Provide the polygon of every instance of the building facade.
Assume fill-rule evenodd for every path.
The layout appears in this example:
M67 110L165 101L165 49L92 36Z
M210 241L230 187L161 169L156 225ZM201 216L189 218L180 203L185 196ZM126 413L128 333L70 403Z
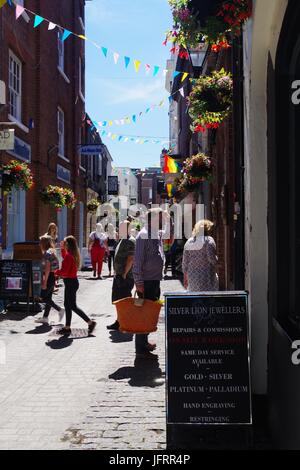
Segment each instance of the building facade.
M80 246L84 243L86 191L85 172L81 165L78 147L81 138L83 117L85 113L85 85L84 81L85 55L85 42L72 35L63 41L63 29L57 26L52 30L48 30L48 22L44 21L39 27L33 29L33 15L25 11L16 21L15 16L15 6L6 5L0 9L0 78L6 85L6 105L0 109L0 122L11 122L15 130L15 149L10 152L2 152L1 161L5 163L13 159L24 161L28 164L34 176L35 185L33 189L27 192L13 190L3 201L3 241L4 249L11 250L13 243L26 240L37 240L39 235L45 232L49 222L57 222L59 229L59 239L71 232L78 238ZM24 0L24 7L66 29L84 35L84 14L85 0L75 0L43 2L38 0ZM58 212L51 207L43 204L40 198L40 191L49 184L74 190L78 202L74 210L65 208Z

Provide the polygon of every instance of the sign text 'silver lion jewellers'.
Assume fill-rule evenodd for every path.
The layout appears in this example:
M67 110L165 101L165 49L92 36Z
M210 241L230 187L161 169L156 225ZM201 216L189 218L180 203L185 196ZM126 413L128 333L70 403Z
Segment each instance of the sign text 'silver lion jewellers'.
M210 293L166 294L167 376L167 424L228 425L252 425L250 370L248 296L247 292L212 292Z

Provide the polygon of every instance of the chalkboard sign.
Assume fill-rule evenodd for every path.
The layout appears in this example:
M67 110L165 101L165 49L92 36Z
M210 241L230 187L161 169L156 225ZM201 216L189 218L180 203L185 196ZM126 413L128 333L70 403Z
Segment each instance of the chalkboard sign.
M26 301L28 302L30 285L31 281L31 275L32 265L30 261L2 260L0 262L0 298L5 299L19 301Z
M166 294L165 308L166 312L167 358L167 424L227 425L252 424L250 376L249 330L248 307L248 295L244 292L224 292L196 294Z

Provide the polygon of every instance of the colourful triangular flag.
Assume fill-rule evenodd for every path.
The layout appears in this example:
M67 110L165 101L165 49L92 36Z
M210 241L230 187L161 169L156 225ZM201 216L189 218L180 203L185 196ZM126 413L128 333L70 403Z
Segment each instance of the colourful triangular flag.
M150 110L150 108L147 108L145 112L148 113Z
M148 74L150 72L151 66L148 64L145 65L146 70L146 74Z
M114 51L113 56L115 64L117 64L119 58L119 54L115 52Z
M184 88L182 87L179 91L182 96L184 97Z
M118 141L121 141L123 137L124 136L119 136Z
M173 98L174 97L170 96L168 97L170 104L172 102Z
M83 35L78 35L78 37L84 40L87 40L87 37Z
M5 4L7 0L0 0L0 8L2 8ZM24 9L23 10L24 12Z
M184 74L183 72L183 75L181 79L181 83L182 82L186 79L189 74L190 73L185 72Z
M134 63L135 71L138 72L141 64L141 61L137 60L134 60Z
M66 29L65 28L62 38L62 42L64 42L72 33L72 32Z
M55 23L49 22L48 29L49 30L54 30L55 29L57 25Z
M112 140L115 140L117 138L117 134L113 134L111 137Z
M173 77L174 78L175 78L181 73L183 72L175 71L174 70Z
M25 10L25 8L17 4L16 7L16 19L17 19L22 15ZM1 5L0 3L0 7L4 5L4 3Z
M159 107L163 106L164 102L164 100L162 100L158 105Z
M153 76L156 76L160 68L159 66L154 66L154 69Z
M103 53L106 58L107 56L108 49L104 47L101 48Z
M104 121L102 124L103 128L104 127L107 125L107 121Z
M167 75L168 71L169 70L165 69L163 71L163 76L165 77Z
M38 27L44 20L44 18L38 15L35 15L34 24L34 28Z
M109 121L108 125L109 123L109 126L111 126L113 125L113 121Z
M125 56L124 58L125 64L125 68L127 68L129 64L131 59L130 58L130 57Z
M135 124L136 120L136 115L133 115L132 118L132 119Z

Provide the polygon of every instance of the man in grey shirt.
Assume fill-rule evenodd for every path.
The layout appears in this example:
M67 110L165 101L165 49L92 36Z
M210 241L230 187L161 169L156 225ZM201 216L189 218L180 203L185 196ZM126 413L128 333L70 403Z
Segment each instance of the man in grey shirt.
M133 296L132 295L132 290L134 286L134 282L132 270L135 248L135 239L129 235L130 223L129 221L125 221L120 224L119 230L121 238L117 246L115 254L114 265L115 276L114 277L112 289L112 302ZM119 324L117 320L112 324L107 326L107 329L112 330L119 330Z
M163 210L158 208L149 210L147 216L147 225L141 230L136 239L136 246L133 269L133 274L137 292L140 297L151 300L159 300L160 296L160 282L162 279L162 275L164 260L164 254L162 240L162 236ZM148 334L137 334L135 340L136 354L147 357L151 357L149 353L155 349L157 345L148 343ZM157 356L151 356L154 358Z

